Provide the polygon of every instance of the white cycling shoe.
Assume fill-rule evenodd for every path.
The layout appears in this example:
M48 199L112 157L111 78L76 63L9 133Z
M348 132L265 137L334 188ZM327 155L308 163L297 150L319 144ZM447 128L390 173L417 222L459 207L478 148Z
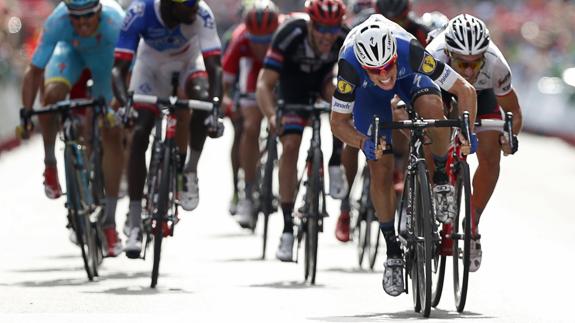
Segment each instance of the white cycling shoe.
M329 194L332 198L337 199L342 199L346 197L348 190L348 183L345 175L345 171L343 166L339 165L329 166L328 170L329 174Z
M199 192L198 179L197 174L193 172L189 172L182 175L183 182L181 186L182 188L178 195L179 203L185 211L192 211L198 206L199 202Z

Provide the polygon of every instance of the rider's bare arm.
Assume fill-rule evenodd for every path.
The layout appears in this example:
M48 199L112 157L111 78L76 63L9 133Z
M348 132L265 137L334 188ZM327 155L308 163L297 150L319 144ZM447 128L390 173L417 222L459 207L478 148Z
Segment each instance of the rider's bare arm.
M273 92L274 89L279 80L279 73L271 69L263 68L260 72L257 80L256 97L258 105L262 113L270 120L275 117L275 100Z
M497 96L497 101L504 111L513 113L513 134L517 134L521 131L523 122L521 109L518 100L516 93L513 88L511 91L503 96Z
M43 78L44 69L37 67L32 64L31 63L25 72L22 84L22 100L23 106L29 109L33 107L36 96L42 84Z
M222 80L221 55L212 55L204 58L205 65L209 80L209 92L210 98L216 97L221 98L223 93Z
M112 70L112 81L114 97L119 101L120 105L124 106L128 100L127 93L127 89L126 84L130 66L131 64L131 60L117 58L115 61L114 66Z

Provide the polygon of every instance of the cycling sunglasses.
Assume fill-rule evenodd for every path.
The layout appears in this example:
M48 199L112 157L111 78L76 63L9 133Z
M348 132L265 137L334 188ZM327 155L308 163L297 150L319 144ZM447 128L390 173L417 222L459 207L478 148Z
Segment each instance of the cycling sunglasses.
M78 20L83 19L81 18L89 19L96 15L97 12L95 11L91 12L90 12L82 14L74 14L70 13L69 16L71 19Z
M247 36L248 40L254 43L259 44L268 44L271 42L273 34L263 35L257 35L249 34L248 32Z
M183 3L187 6L190 7L194 7L197 3L199 1L185 0L170 0L173 2L179 3Z
M470 68L475 71L480 69L483 65L485 61L485 57L483 56L477 59L472 61L468 61L464 60L461 58L453 56L450 54L449 56L451 61L451 65L459 69L464 70L468 68Z
M339 25L334 26L332 25L325 25L317 23L313 23L313 28L318 32L324 34L336 34L340 32L341 30L341 26Z
M372 74L380 75L383 71L387 72L391 71L394 66L396 65L398 57L396 53L386 64L382 65L384 66L374 67L363 66L361 67L369 73Z

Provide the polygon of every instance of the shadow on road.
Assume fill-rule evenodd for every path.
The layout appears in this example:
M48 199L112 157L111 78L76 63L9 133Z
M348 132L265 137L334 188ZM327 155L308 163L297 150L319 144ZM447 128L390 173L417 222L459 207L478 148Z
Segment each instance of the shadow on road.
M262 257L254 257L252 258L230 258L217 260L217 262L246 262L262 261L266 260L261 258Z
M409 320L422 318L421 314L410 310L392 313L377 313L363 314L344 316L320 317L308 318L311 320L326 322L381 322L388 321L391 319L400 319ZM455 311L449 311L438 309L432 309L430 315L430 319L450 320L454 319L463 320L468 319L472 320L489 319L494 319L494 317L472 312L465 311L462 313L458 313Z
M320 288L324 288L325 286L321 284L312 285L308 283L300 281L281 281L277 282L274 282L262 284L257 284L249 285L249 287L275 288L278 289L299 289Z
M74 272L83 270L85 269L81 266L76 266L78 267L55 267L37 268L23 269L19 269L11 270L11 272L20 273L38 273L59 272Z
M111 273L101 272L99 277L94 280L96 281L90 282L85 276L81 278L64 278L45 280L35 280L18 282L11 284L4 284L4 286L36 287L60 287L81 286L85 286L96 283L99 281L108 280L121 280L146 278L150 276L150 272L137 272L133 273L113 272ZM73 271L69 268L65 268L61 271ZM74 269L79 272L83 271L83 268ZM75 273L74 276L78 276Z
M193 292L177 288L161 289L163 288L151 288L147 286L132 286L128 287L113 288L99 291L85 291L82 293L93 294L102 294L125 295L140 295L144 296L146 295L169 294L192 294Z
M336 267L332 268L329 268L320 270L320 271L325 272L341 273L348 274L380 274L384 272L382 271L376 271L368 269L358 268L357 267L353 268L343 268Z

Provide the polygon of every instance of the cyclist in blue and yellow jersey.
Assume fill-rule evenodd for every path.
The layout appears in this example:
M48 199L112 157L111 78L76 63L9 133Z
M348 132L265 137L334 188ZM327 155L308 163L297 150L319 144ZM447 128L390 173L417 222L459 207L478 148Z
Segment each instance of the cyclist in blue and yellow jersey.
M373 116L377 114L383 122L392 121L391 99L396 95L409 104L424 118L444 119L440 87L456 95L460 101L461 110L468 110L474 117L476 109L475 89L463 78L448 66L434 59L413 36L398 25L378 14L374 14L363 23L354 28L348 35L339 56L338 67L337 85L332 102L331 124L332 132L348 145L361 149L367 158L371 181L370 190L373 203L387 247L387 254L383 282L383 288L389 295L396 296L404 291L403 274L403 263L400 246L396 236L394 221L395 205L395 193L392 183L393 164L391 130L383 131L378 141L382 145L376 145L369 137L371 133L370 127ZM446 198L453 198L453 186L449 185L445 165L450 138L449 128L431 128L428 133L432 140L431 149L436 167L433 180L435 189L447 194Z
M32 109L37 94L42 88L42 104L51 104L66 99L73 85L77 82L85 69L89 70L94 83L92 93L94 97L104 96L109 102L112 98L111 73L114 59L113 55L124 15L120 6L114 0L66 0L59 4L45 22L42 37L29 66L24 75L22 90L22 100L24 109ZM116 256L123 250L115 226L115 214L122 168L122 152L121 129L117 127L103 127L102 132L103 156L103 168L105 180L106 202L103 224L104 232L108 243L107 256ZM58 115L42 115L39 119L43 135L45 156L44 186L46 195L50 198L55 199L62 195L56 165L56 158L54 149L56 136L60 125Z
M126 79L131 63L135 59L129 86L134 93L167 97L171 95L171 77L174 72L179 72L179 96L188 99L210 100L222 95L221 44L217 33L215 19L211 10L203 0L134 0L128 9L115 52L115 62L112 74L115 97L125 106L127 99ZM179 151L178 180L178 201L184 210L190 211L196 208L199 202L197 166L206 136L219 137L223 132L223 123L212 119L207 112L196 111L190 116L190 110L177 110L176 143ZM145 155L149 142L149 136L159 111L156 106L144 104L137 104L133 107L138 110L138 115L134 128L129 161L128 186L130 200L129 209L129 234L125 250L128 258L138 258L142 247L141 217L143 192L147 173ZM189 160L185 166L188 141L191 149Z
M450 20L444 31L438 35L426 48L437 60L449 65L466 79L469 83L473 84L477 92L477 119L502 119L502 111L508 111L513 113L513 152L506 138L498 131L481 131L477 133L479 142L477 150L478 166L473 178L472 211L477 224L494 190L498 180L500 168L501 149L506 154L513 154L518 147L517 136L522 126L522 115L516 92L513 88L511 70L504 56L490 38L489 31L484 22L473 16L466 14L462 14ZM481 264L482 252L479 239L471 239L471 258L470 271L474 272L478 270Z
M263 115L267 117L270 128L274 131L281 122L283 130L279 135L283 150L279 163L279 179L280 201L284 219L284 227L276 257L283 261L292 261L294 240L292 212L294 208L295 194L297 183L297 161L303 130L310 116L308 112L285 113L281 120L276 120L276 98L273 91L278 84L279 97L287 104L309 104L313 93L320 94L323 99L330 101L335 87L333 80L333 70L338 58L338 54L348 29L342 23L347 9L341 0L307 0L305 6L307 14L298 15L281 26L274 35L257 82L256 97L258 105ZM340 198L347 193L347 184L344 179L340 156L342 143L334 137L333 151L329 161L330 196Z

